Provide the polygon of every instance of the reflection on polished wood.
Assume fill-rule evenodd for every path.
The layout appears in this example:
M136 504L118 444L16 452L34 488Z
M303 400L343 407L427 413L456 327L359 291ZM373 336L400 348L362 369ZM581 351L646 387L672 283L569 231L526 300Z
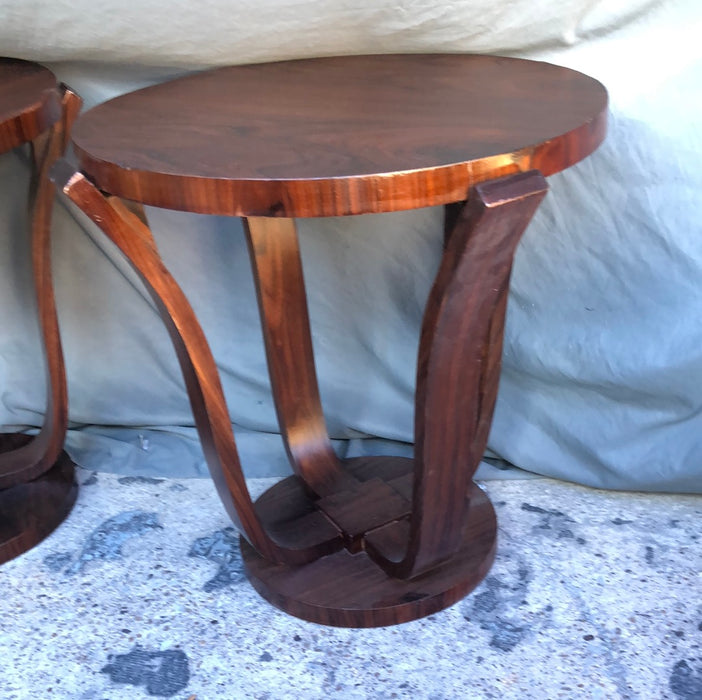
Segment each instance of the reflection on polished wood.
M299 568L276 565L263 557L245 540L241 540L242 554L250 580L259 593L276 606L298 617L321 624L346 627L371 627L397 624L435 613L458 601L482 581L493 563L496 547L496 515L487 495L472 483L465 495L466 505L470 504L467 520L462 524L460 541L456 554L426 574L409 579L390 576L361 549L346 548ZM360 481L365 477L391 483L404 479L411 489L413 460L387 456L383 458L359 458L346 461L344 467ZM297 482L292 479L282 482L263 496L256 504L263 516L277 519L281 505L295 502ZM368 509L355 512L358 521L368 520Z
M86 113L76 124L74 144L81 172L64 163L54 173L65 194L88 214L122 252L148 288L169 331L179 359L208 465L230 516L241 532L245 567L252 584L269 601L292 614L323 624L364 627L393 624L430 614L455 602L483 580L495 556L496 519L488 497L471 481L486 445L496 397L511 266L517 244L547 190L544 176L563 170L591 153L605 136L607 95L600 83L578 72L542 63L484 56L411 56L329 58L235 67L203 72L117 98ZM445 250L424 314L418 354L414 460L381 456L339 461L331 448L320 400L295 217L363 214L445 204ZM187 211L244 217L274 400L282 435L294 473L253 503L246 487L214 359L190 305L161 260L142 211L126 200Z
M70 511L75 501L78 489L74 476L74 464L63 450L50 468L37 478L0 490L0 564L5 562L23 553L37 544L48 535L63 521ZM0 457L3 450L16 450L32 438L19 434L0 434Z
M237 216L335 216L403 210L464 200L472 183L538 168L546 177L581 160L599 146L606 132L607 93L599 82L575 71L545 63L490 56L466 55L386 55L326 58L229 67L194 74L118 97L94 108L75 126L74 143L81 167L106 192L146 204L195 212Z
M310 531L302 543L293 539L288 531L269 533L258 518L248 491L239 460L228 412L215 363L203 332L187 299L160 259L153 237L143 221L118 199L106 199L98 189L83 176L62 162L54 171L54 176L66 195L100 227L125 256L142 280L153 299L169 333L181 366L206 460L225 507L236 526L260 552L273 561L291 564L301 564L342 547L339 533L317 512L298 514ZM290 522L291 530L297 525Z
M68 420L66 380L52 282L50 232L54 187L48 176L49 170L65 150L72 123L80 108L80 99L67 87L58 87L52 72L36 64L12 59L0 59L0 152L27 143L31 145L33 170L30 188L32 266L41 335L46 365L46 409L43 425L35 438L0 434L0 495L3 517L0 527L0 562L5 561L37 543L60 523L70 509L76 497L72 464L62 449Z
M332 493L349 479L341 467L330 443L322 411L317 382L298 239L294 220L282 218L249 218L244 221L254 273L269 370L282 434L293 470L318 496Z

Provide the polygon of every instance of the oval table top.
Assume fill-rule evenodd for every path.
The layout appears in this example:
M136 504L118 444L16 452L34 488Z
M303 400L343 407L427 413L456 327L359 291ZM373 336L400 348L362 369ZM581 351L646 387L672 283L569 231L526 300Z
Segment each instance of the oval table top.
M95 107L77 120L72 137L82 170L107 192L146 204L195 212L243 216L329 216L400 210L464 200L472 183L524 170L539 169L546 176L568 167L591 153L603 140L606 130L607 92L599 82L579 72L541 62L479 55L416 54L322 58L228 67L198 73L126 94Z
M60 118L61 112L55 75L46 68L36 63L10 58L0 58L0 154L34 139Z

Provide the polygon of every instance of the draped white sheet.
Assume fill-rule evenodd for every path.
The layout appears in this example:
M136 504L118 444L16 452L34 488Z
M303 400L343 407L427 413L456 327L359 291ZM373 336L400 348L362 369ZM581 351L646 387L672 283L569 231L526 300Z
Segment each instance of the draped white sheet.
M0 0L0 54L45 62L92 105L107 98L187 71L216 65L344 53L480 51L548 60L592 74L610 89L610 134L600 150L581 164L550 179L551 190L518 250L512 284L500 392L490 442L492 453L527 471L608 488L702 492L702 226L701 222L702 7L697 0L562 1L537 0L433 2L376 0L304 2L297 0L109 3ZM441 251L441 210L432 209L377 216L299 222L321 391L330 431L341 452L408 452L412 438L414 367L422 309ZM200 474L204 468L180 374L166 334L144 292L122 259L80 214L60 203L54 219L55 278L69 379L71 429L67 445L79 462L91 468L146 474ZM219 365L243 461L250 476L283 473L286 469L269 389L246 249L239 221L153 210L148 212L164 257L198 313ZM0 157L0 425L39 426L43 409L42 367L30 302L31 278L26 252L26 168L21 151Z

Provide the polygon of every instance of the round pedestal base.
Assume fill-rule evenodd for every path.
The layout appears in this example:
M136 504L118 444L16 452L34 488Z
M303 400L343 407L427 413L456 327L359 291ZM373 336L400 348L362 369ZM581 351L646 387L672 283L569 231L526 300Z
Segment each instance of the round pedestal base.
M62 452L54 465L43 475L32 481L14 486L0 491L0 565L32 548L52 532L66 517L74 504L78 491L74 476L75 466L66 453ZM18 435L0 435L0 453L19 446Z
M374 627L392 625L423 617L444 609L461 599L481 582L491 567L496 551L496 516L488 496L473 483L470 493L471 505L462 548L453 557L429 572L410 580L391 578L362 551L356 554L343 550L298 567L274 564L263 558L242 537L241 548L247 576L260 595L278 608L292 615L312 622L339 627ZM264 499L277 489L285 489L285 479L263 495Z

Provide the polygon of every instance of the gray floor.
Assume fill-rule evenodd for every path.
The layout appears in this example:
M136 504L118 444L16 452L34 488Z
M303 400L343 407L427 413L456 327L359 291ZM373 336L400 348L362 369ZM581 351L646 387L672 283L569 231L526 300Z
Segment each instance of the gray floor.
M488 578L473 594L444 612L398 627L368 630L331 629L287 617L259 598L242 575L234 534L208 480L162 480L80 472L80 498L70 518L40 546L0 568L0 696L1 700L58 698L108 700L168 697L184 700L310 698L679 698L702 699L702 544L700 540L701 497L602 492L548 480L484 482L499 515L500 537L498 558ZM257 493L273 481L256 479L250 485Z

